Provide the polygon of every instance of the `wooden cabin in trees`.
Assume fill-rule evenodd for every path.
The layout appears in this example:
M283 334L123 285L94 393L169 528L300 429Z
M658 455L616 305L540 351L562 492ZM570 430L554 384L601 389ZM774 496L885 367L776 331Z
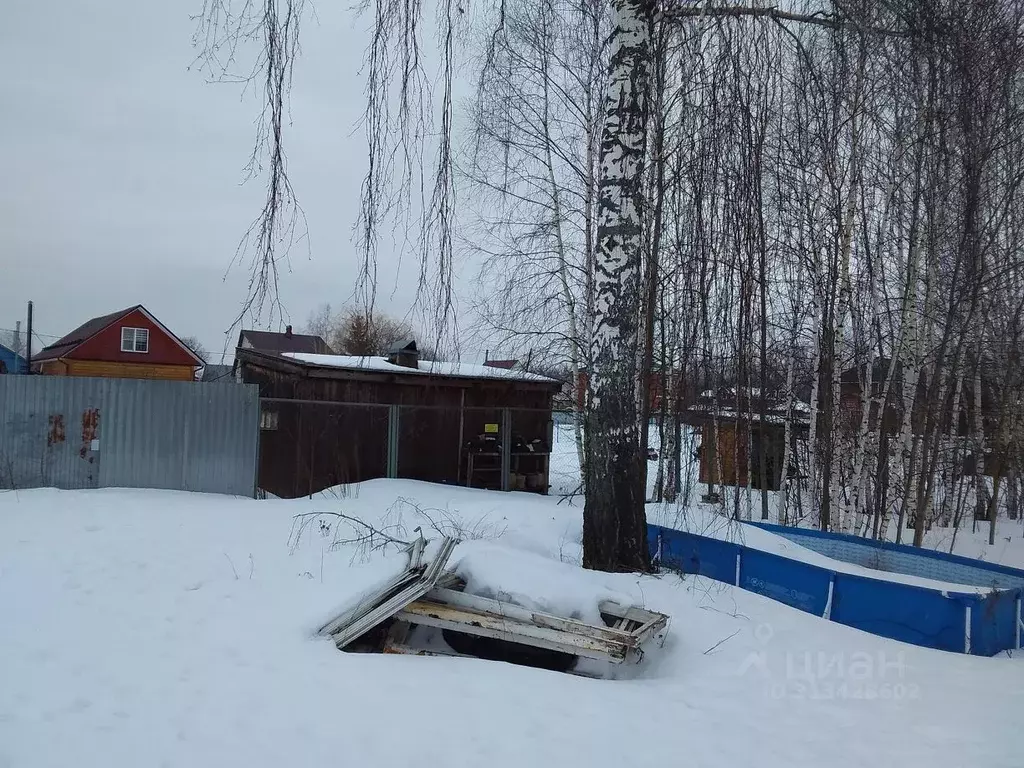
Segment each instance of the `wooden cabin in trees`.
M876 431L881 427L888 435L900 433L905 412L905 400L910 399L911 415L910 424L913 435L923 435L929 414L936 419L942 432L962 437L973 433L976 421L975 383L973 377L966 377L956 386L944 386L945 396L941 403L931 403L932 392L927 370L919 373L913 393L904 392L905 367L884 358L878 358L870 368L865 363L843 371L840 380L840 428L849 431L860 429L863 416L864 398L868 395L869 430ZM986 373L981 378L981 419L984 432L992 431L996 415L993 379ZM883 413L883 423L879 424L879 413Z
M810 405L797 399L791 404L777 393L762 394L758 388L740 389L725 387L717 390L706 390L700 394L692 405L682 412L682 421L700 429L700 443L696 453L699 463L699 481L710 486L722 485L779 490L785 453L786 421L790 423L791 449L806 436L809 427ZM789 476L798 476L801 471L797 459L799 451L791 450ZM764 453L765 477L761 476L761 458Z
M912 392L905 391L904 384L907 373L904 367L885 358L878 358L870 368L865 364L849 368L841 373L840 395L839 430L850 436L862 428L865 406L868 416L867 430L878 434L883 443L890 443L898 438L903 429L904 418L909 406L909 426L911 434L918 437L926 433L930 417L932 434L937 430L949 440L958 441L963 447L963 474L974 474L976 469L973 440L980 420L985 455L991 455L999 428L1000 417L994 377L985 371L980 378L980 396L975 395L976 381L969 375L953 386L930 387L928 370L920 372ZM985 460L982 473L993 474L993 462ZM937 395L943 391L945 395L936 403Z

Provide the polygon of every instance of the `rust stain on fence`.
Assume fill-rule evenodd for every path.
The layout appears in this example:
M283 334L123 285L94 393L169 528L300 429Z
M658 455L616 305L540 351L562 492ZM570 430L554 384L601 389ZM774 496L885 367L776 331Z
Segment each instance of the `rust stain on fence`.
M64 443L66 439L66 432L63 414L57 413L49 415L48 420L47 445L52 446L59 443Z
M100 415L99 408L89 408L84 411L82 415L82 446L80 450L80 454L81 458L85 458L90 448L92 441L97 438Z

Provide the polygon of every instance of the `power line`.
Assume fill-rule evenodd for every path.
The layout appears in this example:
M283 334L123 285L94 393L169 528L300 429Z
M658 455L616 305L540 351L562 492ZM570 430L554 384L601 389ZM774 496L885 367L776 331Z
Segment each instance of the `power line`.
M41 333L34 330L32 335L40 340L47 338L55 340L62 338L63 336ZM18 333L18 329L0 328L0 332ZM20 333L27 336L27 332L25 329L21 329Z

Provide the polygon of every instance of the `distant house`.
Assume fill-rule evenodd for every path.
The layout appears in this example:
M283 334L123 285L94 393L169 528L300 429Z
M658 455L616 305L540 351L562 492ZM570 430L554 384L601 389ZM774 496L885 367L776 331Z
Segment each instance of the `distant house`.
M25 359L9 348L0 344L0 375L5 374L19 374L27 372L27 368Z
M114 313L92 319L32 357L32 370L45 375L194 381L203 361L174 334L140 304Z
M329 344L320 336L294 333L291 325L287 325L284 333L241 329L235 350L250 350L267 354L336 354ZM237 381L242 381L237 356L231 372Z
M259 352L305 354L335 354L335 352L323 338L317 335L299 334L293 333L292 326L288 325L284 333L249 330L240 331L237 347L241 349L251 349Z
M508 370L515 370L519 362L515 359L506 359L502 360L490 359L483 363L484 366Z
M790 438L795 441L806 435L810 424L810 404L796 399L791 403L778 392L763 392L758 388L742 388L724 387L717 390L707 390L699 394L694 402L681 413L682 422L701 429L701 444L698 450L700 483L779 490L785 453L786 422L790 422ZM761 478L761 457L763 451L767 477ZM798 454L792 451L791 464ZM791 470L799 472L799 467L791 466Z
M967 376L961 381L959 403L954 402L955 390L949 389L940 410L929 402L929 381L925 370L918 375L911 414L910 426L913 435L923 434L928 415L941 416L946 432L956 420L955 433L962 438L973 433L976 419L974 385L973 377ZM863 412L863 399L868 379L868 369L865 363L842 372L840 380L840 428L851 433L859 430ZM885 402L883 426L890 436L901 432L903 416L903 367L897 362L893 368L888 397ZM872 431L879 429L878 416L890 370L891 361L885 358L877 358L871 369L871 398L868 427ZM981 378L981 416L986 435L995 433L997 418L994 388L991 375L984 371Z

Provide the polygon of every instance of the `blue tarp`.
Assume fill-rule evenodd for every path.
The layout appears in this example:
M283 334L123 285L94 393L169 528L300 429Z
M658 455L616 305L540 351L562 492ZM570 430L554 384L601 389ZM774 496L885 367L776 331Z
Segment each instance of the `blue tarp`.
M945 597L942 592L925 588L837 572L835 578L831 620L881 636L917 645L962 653L965 649L965 608L967 599L974 596Z
M658 544L658 535L661 534L661 562L674 569L686 573L703 575L719 581L735 584L737 560L741 547L736 544L655 526L648 526L648 534L652 552L657 550Z
M763 595L796 608L836 621L877 635L917 645L962 653L969 644L971 654L990 656L1018 646L1018 612L1023 589L1015 588L983 594L948 592L835 571L741 545L650 524L648 532L650 546L662 565L687 573L703 575ZM993 572L1005 580L1016 578L1015 569L997 566ZM958 557L961 566L974 567L973 561ZM775 531L779 526L760 526Z
M740 587L766 596L796 608L821 616L826 608L832 572L823 568L758 550L744 547L741 554Z
M983 596L973 596L971 621L972 631L971 644L973 654L989 656L1004 650L1017 647L1019 629L1018 622L1019 602L1024 594L1024 590L1017 589L994 592Z

